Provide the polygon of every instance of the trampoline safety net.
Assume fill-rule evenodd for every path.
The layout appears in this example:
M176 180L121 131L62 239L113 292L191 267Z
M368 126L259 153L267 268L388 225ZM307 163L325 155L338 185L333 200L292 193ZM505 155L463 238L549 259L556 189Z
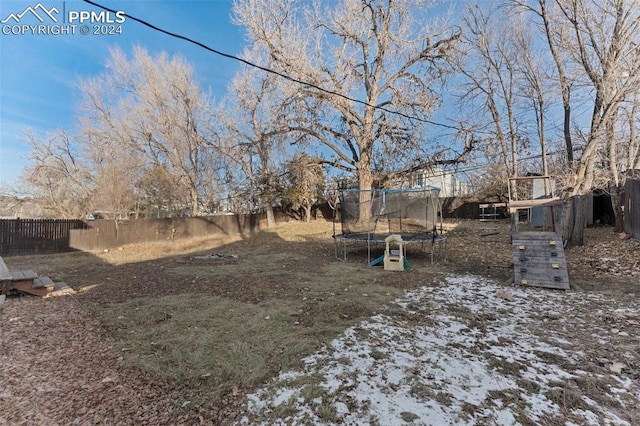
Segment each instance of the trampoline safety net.
M439 187L422 187L409 189L379 189L366 191L349 189L341 190L339 194L340 207L339 212L339 219L342 235L359 234L406 234L429 233L436 227L438 219L438 201Z

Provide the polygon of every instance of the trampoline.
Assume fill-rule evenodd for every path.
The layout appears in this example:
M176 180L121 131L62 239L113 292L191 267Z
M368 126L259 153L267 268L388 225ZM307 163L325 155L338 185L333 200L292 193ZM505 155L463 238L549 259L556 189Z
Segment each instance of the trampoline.
M440 222L440 232L438 232L438 220L440 209L438 196L440 189L433 186L407 189L382 189L366 191L345 189L339 191L339 207L334 217L334 226L335 256L338 260L347 261L348 243L367 246L367 264L372 265L372 248L385 243L385 238L392 234L400 235L405 245L419 244L421 249L429 254L431 263L434 262L436 248L441 249L446 258L446 236L442 235L442 226Z

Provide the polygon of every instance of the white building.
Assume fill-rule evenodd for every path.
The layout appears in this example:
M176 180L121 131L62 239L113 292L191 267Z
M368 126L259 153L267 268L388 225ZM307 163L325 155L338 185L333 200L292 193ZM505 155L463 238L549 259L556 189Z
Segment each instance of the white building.
M453 197L469 195L470 191L469 185L455 176L452 172L437 168L435 168L428 170L422 170L414 172L412 179L411 186L413 188L417 188L431 185L440 188L440 193L439 197Z

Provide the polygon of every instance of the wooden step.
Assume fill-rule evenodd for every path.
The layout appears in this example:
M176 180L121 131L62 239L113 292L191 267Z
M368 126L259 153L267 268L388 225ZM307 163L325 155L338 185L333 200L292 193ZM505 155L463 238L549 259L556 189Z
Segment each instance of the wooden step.
M39 277L38 276L34 271L29 270L25 271L21 271L13 272L11 273L13 282L14 281L23 281L34 280Z
M52 291L55 286L54 282L48 277L44 276L34 278L32 286L35 289L44 288L42 287L49 288L50 288Z

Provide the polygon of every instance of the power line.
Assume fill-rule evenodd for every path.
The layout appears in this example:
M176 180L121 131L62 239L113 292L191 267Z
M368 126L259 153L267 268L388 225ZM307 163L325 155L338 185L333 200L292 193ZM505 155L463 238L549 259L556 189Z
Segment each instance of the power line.
M479 164L471 166L464 168L456 168L454 171L457 173L462 173L494 167L497 165L488 163L486 164ZM536 154L522 158L518 158L518 161L523 161L535 159L544 157L542 153ZM563 154L567 151L555 151L546 153L546 156L551 156ZM435 177L445 176L448 174L446 171L439 175L435 175Z
M369 107L392 114L398 115L408 119L455 130L460 130L460 128L410 115L397 111L390 110L384 107L377 106L343 94L338 92L327 89L312 83L307 82L277 71L251 62L240 57L219 51L191 38L158 27L142 19L132 16L125 12L124 14L127 18L137 22L153 30L164 34L196 45L215 54L237 61L249 66L280 77L292 82L309 87L313 88L322 92L329 94ZM82 0L85 2L101 9L115 14L118 11L102 5L90 0Z

